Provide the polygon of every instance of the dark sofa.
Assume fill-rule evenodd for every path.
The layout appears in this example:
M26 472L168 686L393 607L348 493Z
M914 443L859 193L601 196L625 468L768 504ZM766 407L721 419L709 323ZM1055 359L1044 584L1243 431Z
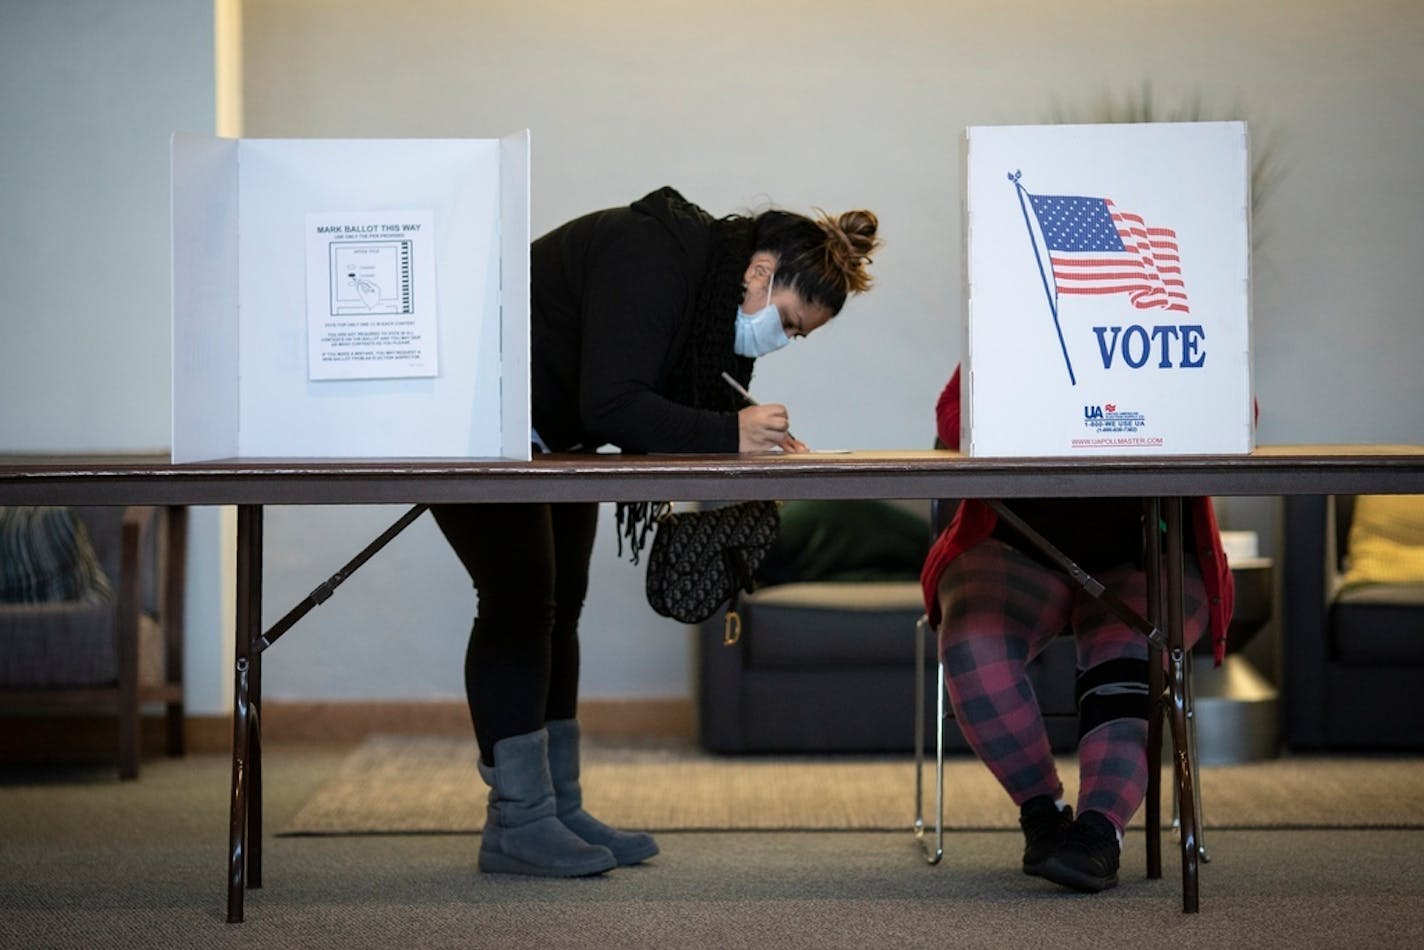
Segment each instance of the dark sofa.
M722 612L716 614L697 629L698 695L701 744L717 753L800 753L907 752L913 750L915 730L915 625L924 610L917 574L930 541L930 517L911 517L880 502L840 502L785 506L782 535L759 575L767 585L741 600L742 633L735 645L724 644ZM1069 751L1076 747L1073 642L1063 637L1032 664L1031 674L1055 750ZM927 637L923 715L932 717L937 686L936 648L933 636ZM960 752L969 748L951 718L946 729L946 747Z
M1288 746L1299 749L1424 749L1424 704L1419 696L1424 687L1424 584L1373 584L1336 591L1336 582L1347 561L1354 496L1291 496L1285 500L1282 677L1284 732Z
M702 746L717 753L856 753L913 751L915 730L915 625L924 610L917 572L929 545L931 520L946 520L955 506L944 502L933 514L909 521L876 503L819 503L784 507L783 531L759 575L766 585L741 600L742 633L736 644L724 644L723 613L717 613L696 630L699 729ZM1072 753L1077 745L1074 641L1060 636L1030 665L1029 673L1055 752ZM1245 643L1271 616L1272 567L1266 559L1235 568L1238 606L1229 635L1235 650ZM932 635L926 638L923 707L918 714L932 724L938 683L936 643ZM967 752L967 744L951 716L944 731L947 749ZM1209 669L1211 644L1206 637L1197 647L1201 663ZM932 751L934 728L925 728L927 751Z
M915 732L915 623L924 611L917 581L788 584L762 589L742 601L742 638L732 646L724 645L721 613L698 629L700 739L706 750L721 753L912 752ZM1034 684L1056 751L1069 751L1076 746L1073 641L1064 636L1032 665ZM934 637L926 641L925 706L918 714L932 718L938 678ZM946 727L946 747L959 752L968 748L952 717Z

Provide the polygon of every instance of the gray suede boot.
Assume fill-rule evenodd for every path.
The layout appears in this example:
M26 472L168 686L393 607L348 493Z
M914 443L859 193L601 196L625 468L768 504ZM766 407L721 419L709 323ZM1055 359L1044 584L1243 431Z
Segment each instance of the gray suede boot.
M556 803L556 814L563 824L589 844L602 846L611 851L619 866L637 864L657 854L660 849L650 834L619 831L599 821L583 810L580 780L580 734L577 720L548 721L546 728L549 738L549 765Z
M479 870L486 872L558 877L570 877L597 874L614 868L618 863L608 848L586 842L557 819L548 761L549 734L543 728L537 732L506 738L495 743L493 768L478 762L480 775L490 787L487 812L478 859Z

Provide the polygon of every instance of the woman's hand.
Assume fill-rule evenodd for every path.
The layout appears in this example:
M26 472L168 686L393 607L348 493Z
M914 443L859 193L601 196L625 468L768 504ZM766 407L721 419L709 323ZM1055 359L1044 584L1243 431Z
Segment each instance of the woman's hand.
M785 406L780 404L766 404L743 408L738 414L739 432L739 451L743 453L768 452L779 448L787 452L806 451L806 446L790 435L788 414Z
M810 451L809 447L804 443L797 439L788 432L786 439L781 443L781 447L784 452L791 453L804 453Z

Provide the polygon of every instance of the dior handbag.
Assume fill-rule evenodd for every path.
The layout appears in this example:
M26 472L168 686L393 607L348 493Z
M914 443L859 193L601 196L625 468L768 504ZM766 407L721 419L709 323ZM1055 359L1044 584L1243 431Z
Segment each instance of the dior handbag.
M656 613L690 624L706 620L722 605L734 600L739 591L752 591L754 573L771 546L780 527L779 503L772 501L751 501L694 511L674 512L667 505L658 516L646 572L646 591L649 604ZM740 620L733 606L728 606L726 638L730 644L740 635Z

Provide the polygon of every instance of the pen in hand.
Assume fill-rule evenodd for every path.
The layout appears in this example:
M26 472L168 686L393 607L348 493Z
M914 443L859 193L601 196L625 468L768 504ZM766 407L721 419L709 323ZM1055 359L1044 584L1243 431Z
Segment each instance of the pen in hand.
M759 404L755 398L733 377L728 372L724 371L720 374L725 382L746 401L749 406L758 406ZM789 440L796 441L794 437L788 429L785 437Z

